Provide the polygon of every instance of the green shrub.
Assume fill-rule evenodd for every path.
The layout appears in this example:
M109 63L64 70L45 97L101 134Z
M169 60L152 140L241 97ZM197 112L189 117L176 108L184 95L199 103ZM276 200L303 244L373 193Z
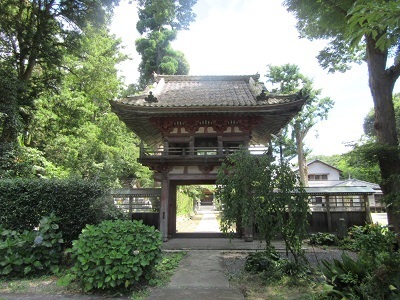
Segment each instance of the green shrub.
M0 228L1 235L0 244L0 274L4 275L21 277L32 274L37 274L53 272L57 272L62 253L62 249L61 244L63 243L62 234L56 222L60 220L53 214L50 215L41 219L38 230L18 232L14 230L7 230Z
M396 241L396 237L394 233L389 230L388 226L383 226L377 223L375 224L368 224L364 226L354 226L350 229L349 234L354 240L356 248L363 252L361 253L368 256L368 259L372 259L376 258L378 253L383 252L393 252L393 248Z
M18 179L8 179L4 180L0 180L0 224L5 228L16 230L32 230L38 225L41 216L54 212L60 219L59 225L64 237L65 246L70 246L73 240L77 239L83 228L88 224L96 224L109 217L112 212L110 201L112 200L106 197L107 193L102 186L96 183L76 179L74 180ZM107 209L104 208L108 205Z
M268 249L270 250L266 251L251 253L247 256L245 264L245 269L246 271L256 273L270 270L275 269L280 259L280 255L274 250L276 249Z
M338 239L335 234L327 233L317 232L319 233L311 234L309 238L309 243L312 245L331 246L339 244L338 243Z
M395 234L386 227L378 224L370 224L363 226L353 226L349 231L349 237L344 240L342 246L359 251L357 260L355 261L345 254L342 255L342 261L336 260L323 262L323 271L328 283L332 288L330 296L340 298L345 297L349 299L399 299L400 295L400 253L394 250Z
M142 278L149 279L152 270L161 257L161 236L159 232L152 227L144 225L141 221L134 221L120 220L112 221L108 220L96 225L88 225L82 232L78 240L73 242L72 257L76 260L73 270L76 277L81 283L85 291L89 291L95 289L128 288L139 282Z
M342 261L334 259L332 262L327 261L323 261L322 271L328 284L332 286L331 295L333 298L344 299L399 299L400 295L400 255L398 252L386 253L378 266L374 262L365 260L359 256L355 261L345 253L342 254Z
M303 277L307 270L306 265L303 263L288 259L282 258L280 254L276 252L276 250L272 248L268 248L267 251L251 253L247 256L245 264L245 270L251 273L261 273L265 276L268 281L279 280L285 276L294 277Z

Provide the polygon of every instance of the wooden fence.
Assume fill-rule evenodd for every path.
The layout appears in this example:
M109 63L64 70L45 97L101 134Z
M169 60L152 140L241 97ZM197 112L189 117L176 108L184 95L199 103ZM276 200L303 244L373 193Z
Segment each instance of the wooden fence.
M125 213L129 214L132 220L142 220L144 224L155 227L156 229L160 229L159 220L159 211L161 195L161 189L153 188L143 188L141 189L125 188L111 190L111 195L114 200L114 204Z
M310 231L315 232L337 232L340 219L344 219L347 227L355 225L361 226L371 222L371 218L369 204L368 196L374 193L374 190L368 187L317 187L313 188L306 188L307 193L310 195L310 214L308 219L310 226Z

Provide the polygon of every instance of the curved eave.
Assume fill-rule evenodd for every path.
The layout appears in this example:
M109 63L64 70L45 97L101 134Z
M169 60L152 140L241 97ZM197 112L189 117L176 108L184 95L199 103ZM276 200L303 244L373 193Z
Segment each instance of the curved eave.
M158 144L162 139L160 131L149 121L149 117L163 117L182 116L220 114L252 114L262 116L263 120L259 126L253 129L253 134L252 139L254 144L266 144L270 139L272 134L277 134L283 127L287 125L294 116L300 111L306 100L307 99L303 98L288 102L272 104L245 106L168 106L164 107L144 106L137 106L130 104L121 103L117 101L110 101L112 109L127 126L149 145Z
M158 106L134 105L117 101L109 101L114 112L118 111L127 110L134 114L139 114L152 115L170 113L176 114L199 113L236 113L240 112L241 113L245 112L270 113L276 111L283 111L289 109L301 109L307 99L299 99L289 102L270 104L247 105L237 106L217 105L197 106L193 105L189 106L181 105L183 106Z

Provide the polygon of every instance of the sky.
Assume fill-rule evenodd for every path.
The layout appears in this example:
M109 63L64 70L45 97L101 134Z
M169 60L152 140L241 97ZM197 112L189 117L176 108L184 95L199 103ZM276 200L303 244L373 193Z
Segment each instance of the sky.
M191 24L190 30L179 32L177 40L173 42L173 48L184 53L190 65L189 75L250 75L259 73L263 81L267 65L281 65L289 63L298 65L301 73L314 80L314 88L322 90L321 97L330 97L335 103L326 120L320 121L308 134L305 140L306 147L312 150L311 156L341 154L351 150L348 144L360 139L363 133L363 121L366 115L374 107L368 84L368 72L365 64L354 65L351 70L344 73L329 74L319 66L316 56L327 42L319 40L313 41L301 39L295 27L296 23L294 16L287 12L279 0L198 0L193 9L197 16L195 22ZM137 12L134 4L128 4L126 0L122 0L121 4L115 11L115 16L110 31L122 39L125 53L132 58L119 66L120 75L124 76L126 84L135 83L139 75L137 70L141 59L135 49L135 40L140 36L136 30ZM400 92L400 84L396 83L395 92Z

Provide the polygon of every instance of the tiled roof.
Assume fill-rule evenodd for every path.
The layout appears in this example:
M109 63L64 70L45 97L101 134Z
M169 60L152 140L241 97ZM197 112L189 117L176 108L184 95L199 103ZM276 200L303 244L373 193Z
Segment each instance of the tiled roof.
M130 128L149 145L157 144L162 140L160 131L149 119L153 117L170 117L174 116L185 117L204 115L244 115L263 119L260 123L252 132L252 141L256 144L262 144L267 142L273 134L277 134L301 109L307 98L300 93L292 95L283 95L267 94L263 91L265 87L258 81L259 75L213 76L172 76L158 75L155 84L147 88L143 93L118 100L110 101L112 109L126 125Z
M306 192L311 195L317 195L338 194L346 194L350 195L351 194L353 195L370 194L370 195L374 193L374 191L371 187L349 186L336 186L332 187L305 187Z
M150 107L210 107L214 106L221 107L234 107L261 106L292 102L297 98L294 96L290 97L277 95L269 95L262 99L256 100L265 88L262 83L258 82L258 75L217 76L170 76L160 75L156 77L156 81L153 86L148 88L142 94L127 97L116 101L121 104L133 106ZM155 99L151 101L150 92Z

